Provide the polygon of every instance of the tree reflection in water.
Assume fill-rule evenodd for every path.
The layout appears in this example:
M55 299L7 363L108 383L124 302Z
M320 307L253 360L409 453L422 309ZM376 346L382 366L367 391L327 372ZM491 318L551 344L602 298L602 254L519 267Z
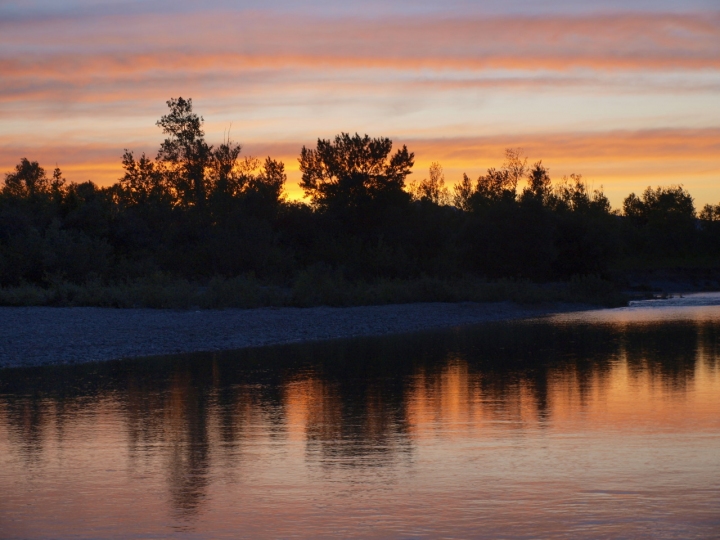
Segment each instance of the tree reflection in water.
M489 437L497 431L561 429L581 416L586 426L622 423L631 411L646 411L645 421L681 422L672 410L698 383L699 374L712 374L701 384L718 391L718 323L707 320L669 323L559 323L551 321L494 324L413 335L330 342L76 366L5 370L0 381L0 450L18 458L27 471L63 459L61 449L71 443L80 423L90 439L101 432L124 446L107 450L127 474L129 485L140 484L161 469L167 488L156 496L167 499L167 521L191 529L207 508L220 503L214 496L225 486L262 485L257 497L275 497L289 475L296 475L298 485L342 473L342 480L398 483L403 475L421 467L416 463L418 447L431 441ZM258 478L265 452L294 467ZM664 407L646 405L660 394ZM388 474L373 474L380 467Z

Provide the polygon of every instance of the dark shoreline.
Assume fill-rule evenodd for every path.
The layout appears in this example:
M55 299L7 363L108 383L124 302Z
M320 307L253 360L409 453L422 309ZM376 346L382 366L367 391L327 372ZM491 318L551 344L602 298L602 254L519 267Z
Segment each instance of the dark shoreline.
M522 305L510 302L480 303L463 302L459 303L424 303L350 307L272 308L187 311L148 309L124 309L81 307L0 307L0 368L71 364L194 352L229 350L270 345L364 336L374 336L452 327L496 321L525 319L556 313L596 309L586 304L557 303Z

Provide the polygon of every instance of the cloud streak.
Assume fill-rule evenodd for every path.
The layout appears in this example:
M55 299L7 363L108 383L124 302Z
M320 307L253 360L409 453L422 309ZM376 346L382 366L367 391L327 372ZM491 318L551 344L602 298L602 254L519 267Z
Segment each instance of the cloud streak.
M522 134L480 137L406 140L405 144L419 153L437 156L433 158L453 163L472 164L474 159L486 162L488 157L494 156L496 160L501 160L505 147L520 147L535 159L585 160L583 159L622 161L647 160L708 159L720 167L720 128L704 129L663 129L632 131L624 130L605 132L577 132Z
M431 160L440 160L456 177L464 170L476 174L500 161L505 146L524 146L531 158L542 158L559 173L586 172L610 182L632 182L651 177L680 183L683 177L719 181L720 129L720 91L720 11L706 1L694 12L655 11L650 3L617 3L599 13L588 1L578 10L559 0L548 10L533 11L521 2L497 2L483 14L466 2L426 3L416 9L382 8L380 1L365 13L356 8L327 10L328 2L318 0L312 9L285 10L285 0L275 2L271 11L254 1L237 10L235 2L183 3L111 3L90 10L84 0L58 10L39 0L28 10L13 4L14 15L0 20L0 165L7 171L23 156L65 168L72 179L110 183L120 176L119 156L125 146L154 151L159 135L154 125L170 96L194 97L198 112L206 116L210 140L231 122L252 153L285 159L295 182L299 147L344 130L389 136L417 151L419 175Z
M530 17L457 19L431 17L373 20L282 17L263 14L213 14L84 18L51 21L6 23L1 25L2 69L6 75L21 77L35 76L78 77L138 74L159 70L194 71L248 69L263 67L429 69L538 69L561 70L577 68L604 69L703 69L720 67L720 12L701 15L676 15L631 14L584 17Z

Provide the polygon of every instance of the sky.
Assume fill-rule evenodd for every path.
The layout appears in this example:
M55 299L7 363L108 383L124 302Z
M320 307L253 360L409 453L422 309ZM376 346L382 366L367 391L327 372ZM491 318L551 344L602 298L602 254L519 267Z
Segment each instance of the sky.
M694 195L697 205L720 202L720 3L716 0L510 1L428 0L369 1L91 0L0 0L0 172L8 172L24 156L50 169L59 165L69 180L109 185L122 177L121 157L125 148L154 156L164 136L154 122L167 111L166 101L172 97L192 97L195 110L204 117L207 141L218 144L227 135L243 145L245 155L283 159L289 174L287 192L292 199L302 196L297 158L301 148L343 132L389 137L417 155L412 179L423 179L434 160L442 164L448 184L455 184L466 172L472 179L502 162L504 148L522 148L530 163L542 159L555 182L572 173L582 174L592 188L602 187L616 208L630 191L639 192L648 186L682 184Z

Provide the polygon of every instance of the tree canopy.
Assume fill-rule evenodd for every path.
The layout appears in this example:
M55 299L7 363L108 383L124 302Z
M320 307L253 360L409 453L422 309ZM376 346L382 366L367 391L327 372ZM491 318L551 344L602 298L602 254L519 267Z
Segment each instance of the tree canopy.
M282 161L243 155L241 145L226 137L212 145L206 139L202 117L194 112L192 100L180 97L167 100L168 111L156 123L165 136L155 157L126 150L122 156L123 175L114 186L101 187L91 182L66 183L58 167L50 174L37 162L24 158L6 175L0 194L0 285L27 283L46 284L66 280L80 283L99 279L114 283L158 274L196 280L252 274L255 278L286 287L296 279L317 287L316 275L331 275L350 280L382 281L428 276L434 278L464 277L554 280L610 272L619 261L676 260L720 256L720 205L707 205L697 216L692 197L682 186L649 188L639 195L629 194L621 210L613 210L601 189L593 189L579 173L553 181L541 160L530 166L520 149L508 149L501 164L472 179L466 175L449 192L442 166L434 161L420 182L408 182L416 156L404 146L396 150L389 138L343 133L300 151L301 186L310 201L290 201L283 194L287 178Z
M366 135L340 133L333 141L318 139L316 149L309 149L303 146L299 160L302 174L301 186L314 205L321 207L364 207L371 203L408 201L409 198L404 190L406 177L410 174L414 161L414 154L408 151L405 145L391 156L392 142L389 138L371 138Z
M30 161L26 158L22 158L20 162L15 168L14 172L6 173L5 178L5 183L3 187L3 192L8 195L18 197L27 197L31 198L39 195L48 194L61 188L65 183L60 170L57 166L53 172L52 178L48 178L45 169L40 166L38 162L34 161Z
M169 135L161 145L157 155L157 160L166 166L171 184L177 192L182 203L188 205L203 205L207 196L208 187L205 176L206 169L212 164L212 146L208 145L204 139L203 118L194 113L192 109L192 100L179 97L167 101L170 112L160 118L156 124L163 129L163 134Z

